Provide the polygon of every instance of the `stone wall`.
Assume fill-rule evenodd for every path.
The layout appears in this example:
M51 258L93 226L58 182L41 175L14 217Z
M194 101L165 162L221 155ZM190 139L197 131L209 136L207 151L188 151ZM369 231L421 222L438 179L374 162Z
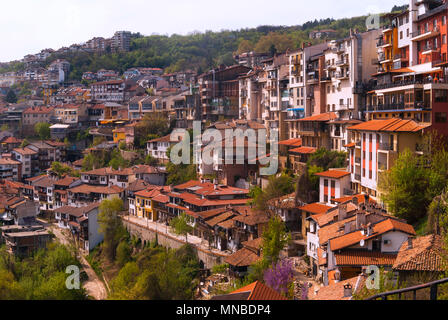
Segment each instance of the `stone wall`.
M140 239L142 243L147 242L151 242L155 241L157 235L158 244L162 246L174 249L177 249L181 247L186 244L186 242L170 236L155 230L139 225L127 220L123 219L123 223L126 228L131 235L131 236L135 236ZM221 254L200 248L194 245L193 245L196 249L198 256L200 260L204 265L205 269L211 269L213 266L223 264L226 256L225 254Z

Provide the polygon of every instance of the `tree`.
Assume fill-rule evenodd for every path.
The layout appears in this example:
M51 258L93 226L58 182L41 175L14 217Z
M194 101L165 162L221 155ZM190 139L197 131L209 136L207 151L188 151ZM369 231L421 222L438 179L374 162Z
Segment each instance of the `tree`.
M0 131L5 132L3 131L8 131L9 129L9 128L8 124L4 124L0 127Z
M379 188L382 193L382 199L388 207L391 213L398 217L406 220L412 224L417 223L420 219L426 215L426 211L431 201L427 196L427 192L429 185L427 171L421 158L416 157L408 148L403 153L399 155L392 168L385 175L381 175L379 181Z
M294 186L294 178L285 174L283 174L278 177L274 176L269 177L269 181L267 187L261 193L256 188L254 191L255 198L254 199L257 209L261 211L266 210L267 206L267 202L272 199L286 195L294 192L295 187Z
M50 139L51 135L50 134L50 125L49 123L41 122L40 123L36 123L34 128L36 133L39 137L42 140L46 140Z
M103 200L100 206L99 211L98 219L99 225L99 231L104 235L104 239L103 246L104 252L109 261L114 261L116 253L116 249L122 238L126 235L126 231L118 214L123 210L123 202L120 198L116 197L117 198Z
M174 232L178 235L185 235L186 239L187 243L188 241L188 233L190 233L193 231L193 227L190 224L190 220L188 216L184 213L182 213L170 221L170 225L174 230Z
M5 101L8 103L17 103L18 99L14 91L13 90L9 90L7 93L6 98L5 96Z
M264 276L264 280L267 285L278 292L286 296L290 293L291 289L291 285L293 285L293 275L294 277L293 268L293 263L289 260L283 260L275 264L270 268L265 271Z
M69 175L74 177L78 177L80 176L79 172L68 166L56 161L57 162L53 162L51 166L51 170L58 175L59 179L60 178L65 175Z
M249 40L243 39L240 43L238 47L238 49L237 53L240 54L252 51L254 47L252 43Z
M116 253L116 260L119 266L122 267L131 260L131 259L132 250L127 240L125 239L120 242L120 243L117 248Z
M286 226L279 216L275 216L270 219L267 229L263 232L262 249L262 258L249 268L249 272L247 276L247 282L251 283L258 280L263 281L265 271L270 267L276 264L279 260L280 253L290 241L290 234L286 230Z

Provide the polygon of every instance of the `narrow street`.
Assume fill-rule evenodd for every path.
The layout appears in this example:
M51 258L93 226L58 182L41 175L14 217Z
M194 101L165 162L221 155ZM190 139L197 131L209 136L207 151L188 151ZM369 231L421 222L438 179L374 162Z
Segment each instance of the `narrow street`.
M81 264L83 269L86 273L88 277L87 281L84 282L83 286L86 290L88 295L92 297L96 300L103 300L107 299L108 293L105 285L101 279L97 275L84 256L80 251L78 258ZM39 219L38 220L39 223L45 226L45 228L52 232L61 244L68 245L70 244L68 239L67 230L63 230L58 227L54 224L50 224L43 220Z

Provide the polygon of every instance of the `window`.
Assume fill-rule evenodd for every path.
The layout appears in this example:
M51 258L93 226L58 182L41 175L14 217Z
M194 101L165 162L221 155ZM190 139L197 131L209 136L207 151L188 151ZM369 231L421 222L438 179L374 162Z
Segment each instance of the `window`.
M409 28L407 30L407 37L409 37L410 33Z
M442 25L446 25L446 16L442 16Z
M442 44L446 44L446 35L444 35L446 34L442 35Z
M403 31L400 31L400 39L403 39Z

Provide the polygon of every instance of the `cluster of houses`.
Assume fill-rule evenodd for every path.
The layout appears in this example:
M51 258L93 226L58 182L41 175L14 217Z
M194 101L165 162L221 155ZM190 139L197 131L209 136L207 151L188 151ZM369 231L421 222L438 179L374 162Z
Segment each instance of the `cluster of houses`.
M281 217L291 235L291 241L281 254L288 256L306 256L309 261L309 274L323 285L309 289L309 299L349 299L365 285L365 269L372 265L397 272L402 278L425 272L442 273L442 245L439 236L416 237L415 229L406 222L390 215L382 204L378 182L404 149L409 149L417 156L423 155L424 133L435 131L444 136L448 135L447 33L448 1L410 1L409 10L388 17L388 26L361 33L352 30L348 37L315 45L305 44L299 49L273 55L249 52L235 56L236 65L219 67L201 74L190 71L166 74L159 68L131 68L121 76L111 69L85 73L82 78L91 84L62 87L47 85L43 87L43 98L0 108L0 125L7 124L10 132L0 132L0 186L6 191L0 198L0 213L4 225L1 238L11 250L23 254L45 244L50 236L34 222L38 212L51 212L61 228L70 229L84 250L90 251L103 240L98 228L99 206L102 200L117 197L123 199L128 217L167 225L176 216L184 213L193 229L192 234L210 247L223 253L233 275L241 276L262 257L262 235L272 215ZM347 152L346 166L319 173L319 202L305 204L296 193L273 199L267 203L268 210L260 212L250 205L250 186L264 186L267 180L260 177L261 163L249 164L250 142L244 144L244 163L228 165L221 160L234 155L237 146L230 140L232 150L226 149L209 164L197 159L197 173L200 178L177 186L167 186L165 168L141 165L118 169L98 168L83 173L79 159L69 164L80 171L80 177L57 176L48 169L54 161L67 162L67 146L61 141L87 129L90 135L104 137L106 141L84 152L93 152L115 148L122 142L134 147L137 125L149 114L162 115L177 128L192 129L194 121L201 121L203 129L214 129L222 133L227 129L262 130L279 135L279 171L287 168L300 176L307 168L307 159L321 148ZM147 141L145 153L165 165L168 161L167 151L182 139L173 140L169 135ZM51 123L51 140L25 143L16 136L32 134L36 123ZM233 294L248 298L263 286L257 283ZM323 30L309 37L320 38L331 37L333 30ZM92 39L88 45L103 50L104 44L100 39ZM125 51L127 34L115 35ZM68 65L59 60L59 69L63 74ZM217 142L228 147L227 138ZM201 151L209 145L200 144Z

